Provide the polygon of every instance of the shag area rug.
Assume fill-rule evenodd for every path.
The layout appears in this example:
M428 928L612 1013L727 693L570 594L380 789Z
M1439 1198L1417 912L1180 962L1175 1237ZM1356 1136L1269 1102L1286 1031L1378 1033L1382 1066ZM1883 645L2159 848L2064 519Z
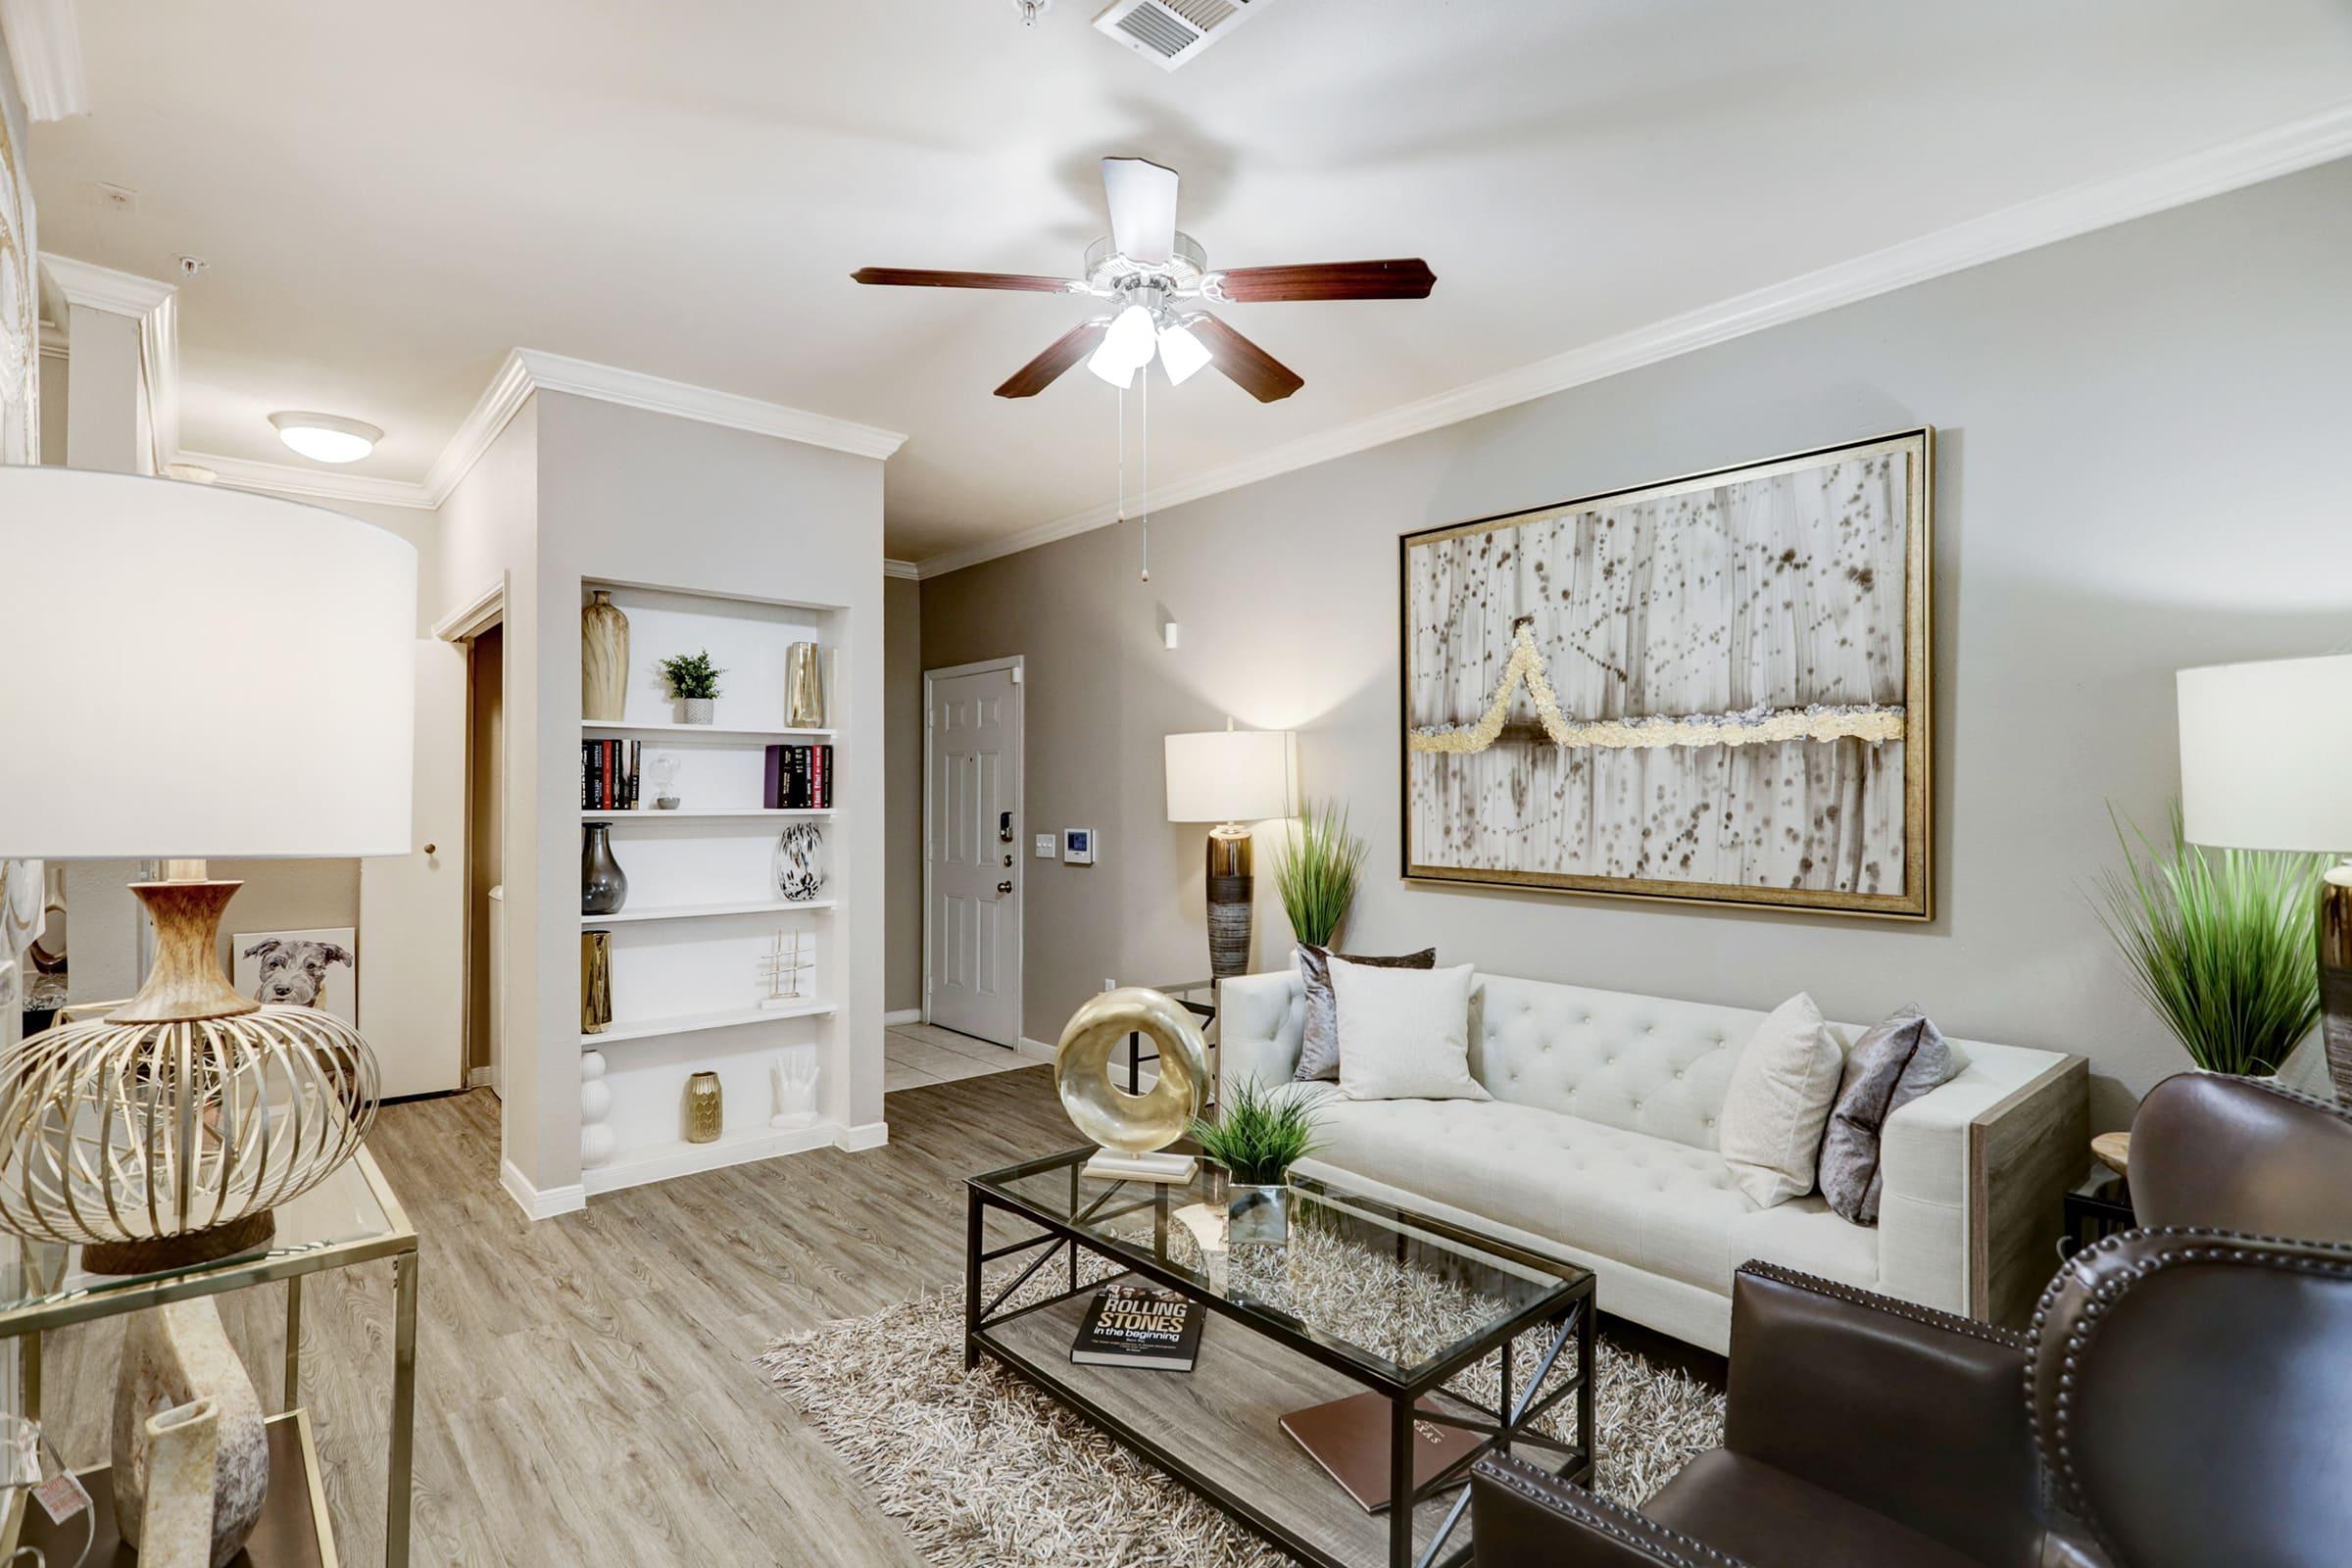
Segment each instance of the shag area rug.
M935 1568L1284 1568L1293 1562L1084 1419L987 1358L971 1373L962 1366L963 1304L958 1293L942 1293L773 1343L759 1363L909 1535ZM1723 1435L1724 1397L1679 1369L1659 1367L1602 1333L1598 1346L1596 1491L1636 1506ZM1388 1291L1365 1289L1365 1254L1335 1247L1320 1268L1295 1230L1289 1305L1320 1326L1378 1308L1358 1344L1450 1343L1478 1304L1455 1288L1392 1280ZM1448 1385L1491 1405L1496 1391L1498 1357L1490 1357ZM1562 1399L1539 1424L1572 1440L1575 1400ZM1524 1336L1515 1385L1523 1390L1543 1348ZM1013 1305L1051 1292L1042 1279L1013 1298Z

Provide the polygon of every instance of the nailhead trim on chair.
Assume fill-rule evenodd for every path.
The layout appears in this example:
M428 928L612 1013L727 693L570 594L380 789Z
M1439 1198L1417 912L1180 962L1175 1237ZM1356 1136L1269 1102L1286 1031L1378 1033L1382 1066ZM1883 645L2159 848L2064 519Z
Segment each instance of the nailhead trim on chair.
M2052 1433L2044 1434L2034 1396L2033 1372L2029 1368L2026 1391L2030 1422L2046 1470L2058 1479L2068 1510L2085 1524L2103 1549L2121 1561L2119 1551L2099 1517L2089 1509L2076 1468L2072 1424L2077 1379L2085 1352L2109 1310L2123 1298L2125 1286L2180 1265L2221 1262L2238 1263L2323 1277L2352 1279L2352 1245L2317 1244L2193 1227L2165 1227L2111 1236L2070 1259L2045 1293L2033 1322L2038 1341L2060 1289L2082 1260L2121 1250L2135 1238L2158 1238L2182 1244L2178 1250L2168 1250L2132 1265L2128 1280L2110 1280L2092 1292L2083 1315L2066 1341L2060 1364ZM2251 1250L2248 1244L2293 1246L2340 1254L2342 1261Z
M1527 1473L1522 1460L1492 1454L1479 1467L1481 1474L1547 1509L1566 1516L1589 1529L1641 1551L1669 1568L1699 1568L1702 1563L1724 1568L1746 1568L1745 1564L1632 1510L1625 1510L1574 1485L1547 1476L1548 1486ZM1619 1519L1629 1516L1639 1520L1650 1534L1646 1535L1628 1529Z
M2028 1337L1983 1322L1802 1273L1763 1260L1748 1260L1737 1272L1769 1279L1914 1322L1959 1334L2007 1348L2029 1351L2034 1344Z
M2244 1079L2259 1090L2299 1104L2324 1111L2340 1121L2352 1124L2352 1110L2332 1101L2324 1100L2283 1085L2255 1079Z

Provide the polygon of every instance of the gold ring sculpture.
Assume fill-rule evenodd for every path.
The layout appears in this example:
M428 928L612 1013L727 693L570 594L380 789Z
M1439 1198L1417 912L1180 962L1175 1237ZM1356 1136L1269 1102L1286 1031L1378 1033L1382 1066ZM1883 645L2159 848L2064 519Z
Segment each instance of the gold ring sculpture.
M1076 1011L1063 1030L1055 1054L1055 1084L1064 1108L1081 1133L1114 1154L1135 1158L1152 1154L1179 1139L1205 1100L1208 1073L1205 1041L1190 1013L1173 998L1150 988L1126 987L1094 996ZM1113 1053L1136 1032L1152 1039L1159 1056L1157 1081L1142 1095L1131 1094L1111 1082L1109 1067ZM1191 1160L1183 1160L1185 1176L1190 1174Z

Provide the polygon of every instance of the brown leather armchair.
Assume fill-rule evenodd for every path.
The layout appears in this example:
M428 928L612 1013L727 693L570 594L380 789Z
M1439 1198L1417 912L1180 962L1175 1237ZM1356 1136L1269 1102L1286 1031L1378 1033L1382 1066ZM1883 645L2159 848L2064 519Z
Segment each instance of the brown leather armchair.
M2247 1081L2185 1074L2157 1088L2134 1120L2131 1180L2144 1229L2107 1240L2062 1266L2028 1337L1753 1262L1736 1280L1726 1436L1635 1513L1511 1457L1489 1456L1473 1472L1473 1535L1480 1568L2200 1568L2352 1562L2352 1468L2341 1435L2352 1430L2352 1118L2336 1107Z

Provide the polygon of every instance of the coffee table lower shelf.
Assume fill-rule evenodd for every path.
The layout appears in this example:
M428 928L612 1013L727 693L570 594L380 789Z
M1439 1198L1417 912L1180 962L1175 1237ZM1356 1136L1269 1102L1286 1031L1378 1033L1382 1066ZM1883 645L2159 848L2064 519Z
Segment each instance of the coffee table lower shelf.
M256 1568L339 1568L307 1409L299 1408L267 1419L270 1480L259 1522L235 1563ZM91 1568L134 1563L135 1555L122 1544L114 1512L110 1466L77 1473L95 1507L95 1528L85 1563ZM23 1546L38 1546L52 1565L73 1563L81 1545L81 1521L53 1524L38 1506L28 1506L20 1493L21 1517L9 1520L8 1539Z
M1390 1513L1368 1513L1280 1427L1282 1416L1299 1408L1363 1393L1365 1386L1213 1311L1206 1317L1197 1364L1191 1373L1073 1364L1068 1355L1089 1297L1082 1295L975 1331L973 1345L1197 1491L1217 1508L1318 1568L1367 1568L1392 1561ZM1415 1511L1413 1557L1418 1563L1450 1511L1453 1489ZM1458 1564L1470 1560L1470 1524L1465 1512L1446 1542L1444 1563ZM1441 1394L1436 1400L1465 1416L1476 1412ZM1590 1481L1590 1461L1570 1479Z

